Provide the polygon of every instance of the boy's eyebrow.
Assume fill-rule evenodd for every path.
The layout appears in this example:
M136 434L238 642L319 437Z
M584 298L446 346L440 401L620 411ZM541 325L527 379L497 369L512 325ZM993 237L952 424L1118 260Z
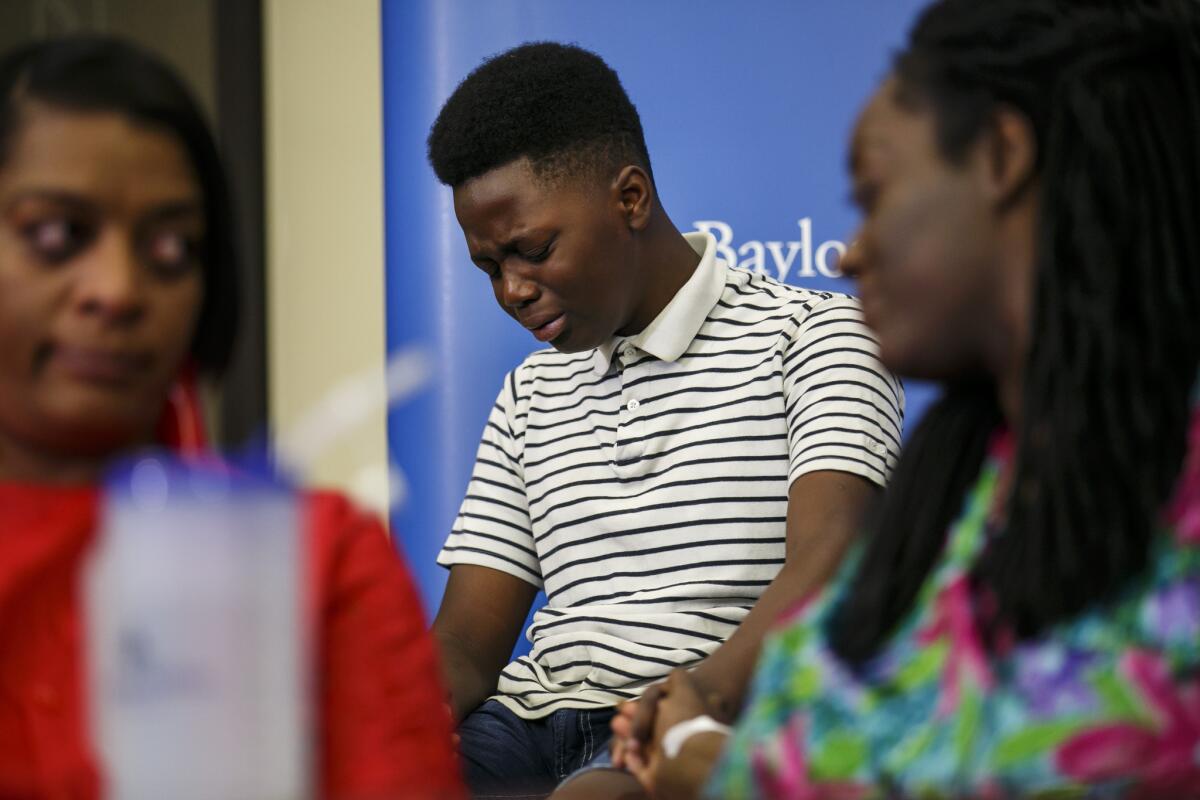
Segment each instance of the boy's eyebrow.
M501 253L520 253L523 249L518 242L523 239L534 238L542 236L551 236L550 232L536 228L531 228L520 231L512 235L505 241L499 244L498 248ZM485 257L478 251L474 251L471 258L480 257Z

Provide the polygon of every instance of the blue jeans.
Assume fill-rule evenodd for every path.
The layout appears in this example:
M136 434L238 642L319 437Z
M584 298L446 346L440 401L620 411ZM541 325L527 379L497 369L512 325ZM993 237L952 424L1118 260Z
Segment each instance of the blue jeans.
M523 720L495 700L489 700L465 718L459 726L461 763L466 781L474 797L532 798L546 796L564 779L599 757L606 757L611 733L608 725L616 709L564 709L537 720Z

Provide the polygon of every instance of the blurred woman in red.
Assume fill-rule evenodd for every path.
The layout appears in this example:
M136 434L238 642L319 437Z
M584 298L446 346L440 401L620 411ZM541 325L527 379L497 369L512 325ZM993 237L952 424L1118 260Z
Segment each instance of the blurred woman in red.
M90 796L100 795L104 777L88 740L79 582L82 564L95 539L100 501L96 481L110 461L154 441L171 386L189 365L215 375L228 360L236 316L236 264L225 179L212 138L187 90L161 61L128 45L107 39L75 39L31 45L0 59L0 429L0 796ZM461 792L431 643L414 589L379 523L333 494L306 495L309 606L315 609L316 772L322 797L455 797Z

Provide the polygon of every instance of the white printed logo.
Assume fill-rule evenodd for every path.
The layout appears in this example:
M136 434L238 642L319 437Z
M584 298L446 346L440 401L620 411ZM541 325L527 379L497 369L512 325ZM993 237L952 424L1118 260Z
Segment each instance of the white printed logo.
M785 282L799 258L797 278L811 278L820 275L832 278L841 277L840 260L847 246L839 240L826 240L813 250L812 218L806 217L798 220L800 239L788 241L771 241L747 240L735 248L733 241L733 229L728 223L718 220L700 220L693 223L696 230L715 236L717 254L732 266L760 273L767 273L767 254L770 254L773 270L772 277Z

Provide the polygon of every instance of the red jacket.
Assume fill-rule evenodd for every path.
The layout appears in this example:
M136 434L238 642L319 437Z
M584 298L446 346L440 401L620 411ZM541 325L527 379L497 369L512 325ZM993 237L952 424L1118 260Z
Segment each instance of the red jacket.
M316 773L322 798L415 798L464 796L451 741L451 723L439 682L433 639L427 631L414 587L379 523L333 493L308 495L309 598L316 613ZM79 584L83 559L96 534L99 494L93 489L0 484L0 797L93 798L102 795L102 777L88 740Z

